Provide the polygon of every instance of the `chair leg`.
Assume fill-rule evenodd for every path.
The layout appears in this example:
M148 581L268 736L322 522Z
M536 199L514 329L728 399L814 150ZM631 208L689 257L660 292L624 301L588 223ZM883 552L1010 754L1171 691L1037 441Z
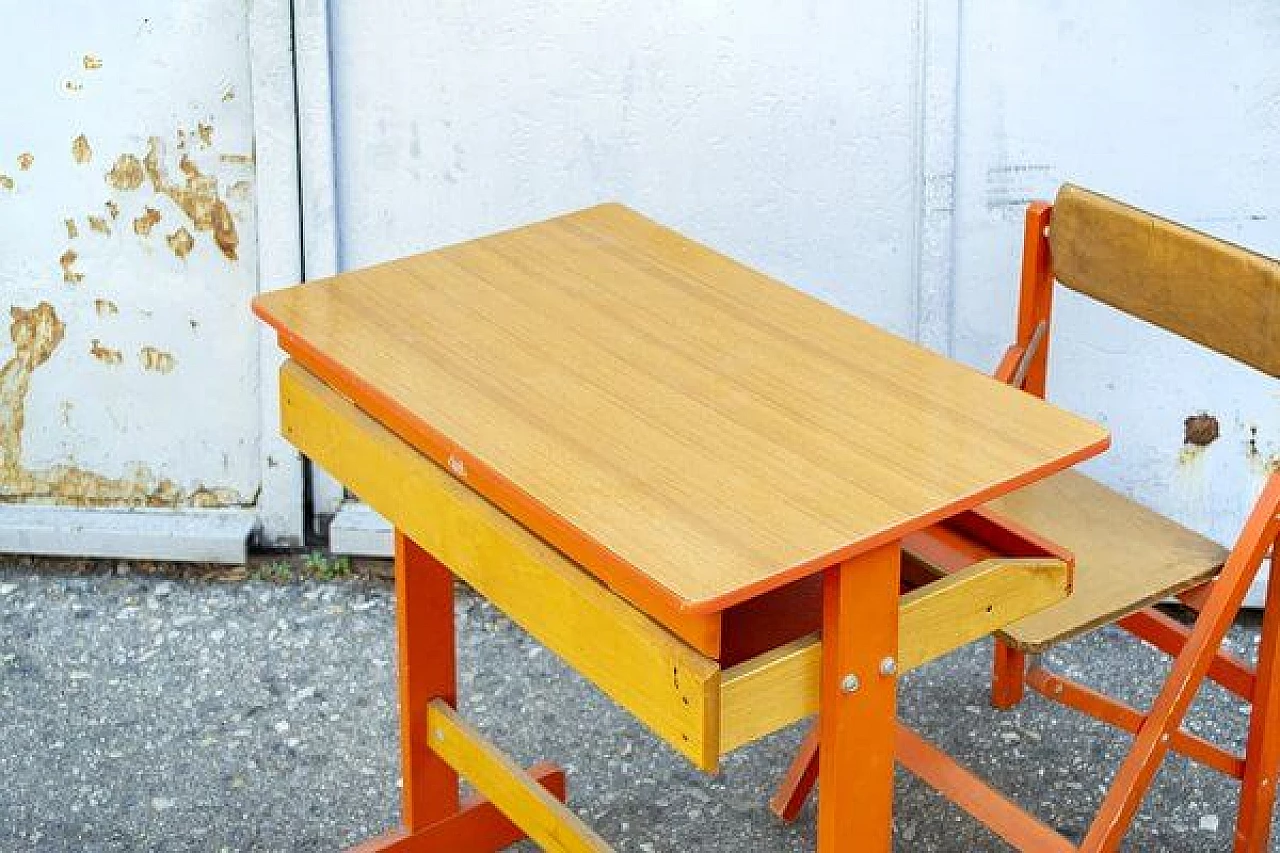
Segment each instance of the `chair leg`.
M1277 535L1276 512L1280 505L1280 476L1274 476L1269 482L1249 518L1182 651L1177 657L1166 681L1124 761L1121 765L1094 821L1080 848L1085 853L1110 853L1119 847L1169 748L1172 736L1181 726L1187 710L1197 694L1254 577Z
M992 694L992 706L1000 710L1009 710L1019 704L1025 695L1026 655L1021 651L1014 648L998 638L995 642L994 652Z
M770 808L778 818L786 822L794 822L814 788L818 778L819 756L819 726L815 724L803 741L787 772L770 802Z
M1276 792L1277 770L1280 764L1280 674L1278 657L1280 653L1280 539L1273 550L1256 673L1250 727L1245 756L1245 772L1241 792L1235 843L1236 853L1264 853L1268 848Z

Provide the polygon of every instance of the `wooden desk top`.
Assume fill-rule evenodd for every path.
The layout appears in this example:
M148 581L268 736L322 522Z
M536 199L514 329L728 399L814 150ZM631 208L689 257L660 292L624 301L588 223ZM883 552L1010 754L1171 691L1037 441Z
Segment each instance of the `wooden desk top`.
M254 310L278 331L281 345L304 366L634 603L711 614L1100 453L1110 441L1102 428L912 344L764 276L617 205L605 205L505 233L261 296Z

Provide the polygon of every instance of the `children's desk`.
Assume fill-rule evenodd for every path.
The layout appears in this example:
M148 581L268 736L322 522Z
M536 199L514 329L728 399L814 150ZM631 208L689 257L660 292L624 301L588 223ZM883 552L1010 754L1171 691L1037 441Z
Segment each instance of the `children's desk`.
M455 713L453 576L463 579L701 769L714 772L720 755L817 712L822 744L818 838L822 852L890 849L897 678L916 666L1064 598L1070 589L1069 558L1035 544L906 593L902 542L926 528L991 526L980 504L1101 452L1109 441L1104 429L804 295L618 205L605 205L474 241L262 296L254 306L291 357L280 376L283 431L290 441L395 524L404 791L403 829L362 845L364 851L493 851L527 836L548 850L603 850L606 844L562 805L565 776L551 765L519 769ZM486 799L459 801L459 773Z

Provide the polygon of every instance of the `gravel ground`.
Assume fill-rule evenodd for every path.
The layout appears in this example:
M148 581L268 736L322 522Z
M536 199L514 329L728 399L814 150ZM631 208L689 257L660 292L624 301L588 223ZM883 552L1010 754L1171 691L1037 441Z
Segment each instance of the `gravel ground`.
M0 563L0 851L335 851L395 824L398 805L392 590L380 582L217 583L126 574L71 577L27 572ZM731 755L715 778L699 774L484 602L463 589L458 599L461 690L465 714L521 761L552 758L568 769L572 806L621 851L810 851L815 840L813 806L792 827L779 824L765 809L766 800L802 733L798 726ZM981 645L931 665L905 679L901 713L910 723L1063 832L1080 835L1128 741L1033 696L1015 713L989 710L984 687L989 650ZM1235 783L1176 757L1167 762L1132 831L1127 849L1147 851L1228 851L1234 822ZM1002 850L1004 845L912 778L898 774L896 849L918 851ZM1139 702L1148 700L1165 670L1160 658L1106 630L1054 653L1056 667ZM1240 701L1211 688L1195 707L1193 729L1238 747L1247 723ZM1259 630L1247 624L1231 634L1236 650L1252 655Z

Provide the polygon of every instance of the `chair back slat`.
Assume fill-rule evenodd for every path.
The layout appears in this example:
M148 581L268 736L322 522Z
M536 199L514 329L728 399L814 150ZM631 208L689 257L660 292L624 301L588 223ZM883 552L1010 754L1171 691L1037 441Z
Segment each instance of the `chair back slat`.
M1055 200L1049 234L1054 277L1065 286L1280 378L1280 262L1155 216L1080 187L1064 183Z

